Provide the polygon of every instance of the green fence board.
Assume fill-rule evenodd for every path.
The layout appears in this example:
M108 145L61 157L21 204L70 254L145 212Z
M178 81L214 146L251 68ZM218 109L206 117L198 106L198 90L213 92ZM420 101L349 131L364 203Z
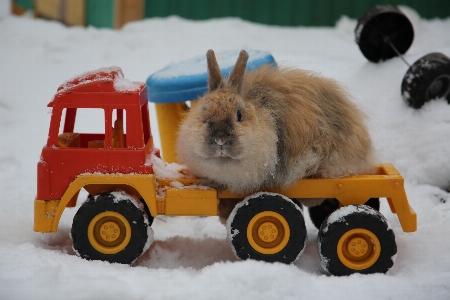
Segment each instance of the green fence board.
M353 18L358 18L368 9L376 5L387 4L409 6L414 9L425 19L450 17L450 0L378 0L214 0L146 0L146 9L145 14L146 18L157 17L163 17L171 15L178 15L184 18L199 20L231 16L255 22L272 25L293 26L334 26L336 22L343 14Z
M114 0L86 0L86 24L92 26L99 27L114 28Z
M33 9L34 5L33 7L33 0L15 0L16 5L17 5L22 8L25 9L29 10Z

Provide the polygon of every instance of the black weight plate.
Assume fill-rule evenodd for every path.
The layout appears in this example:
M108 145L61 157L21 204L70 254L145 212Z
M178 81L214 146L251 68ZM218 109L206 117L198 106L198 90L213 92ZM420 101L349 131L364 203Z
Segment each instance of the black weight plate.
M424 103L437 98L446 98L450 104L450 58L442 53L434 52L436 53L430 53L422 57L411 66L406 73L403 79L401 87L401 93L403 100L412 107L417 109L422 107Z
M391 58L398 55L392 46L396 48L400 54L404 54L408 50L412 43L414 38L414 30L412 25L408 18L396 7L389 5L376 6L364 13L362 17L358 19L358 23L355 29L355 40L364 56L371 62L377 62Z

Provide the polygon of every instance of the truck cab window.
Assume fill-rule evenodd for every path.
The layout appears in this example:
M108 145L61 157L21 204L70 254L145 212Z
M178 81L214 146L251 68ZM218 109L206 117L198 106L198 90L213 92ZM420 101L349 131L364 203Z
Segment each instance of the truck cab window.
M58 147L63 148L105 148L105 114L103 109L83 108L65 108L62 113L58 139Z

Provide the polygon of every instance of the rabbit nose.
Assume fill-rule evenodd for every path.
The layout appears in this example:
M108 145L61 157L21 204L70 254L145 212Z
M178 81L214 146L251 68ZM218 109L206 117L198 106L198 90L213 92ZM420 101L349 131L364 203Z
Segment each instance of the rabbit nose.
M232 142L232 137L228 131L219 129L217 130L213 130L210 134L209 138L208 139L210 144L216 144L220 146L230 145Z
M233 145L232 138L228 136L223 137L223 136L219 137L214 137L213 140L217 145L222 146Z
M214 138L215 143L219 145L219 146L223 146L224 145L226 141L220 138L216 138L215 140Z

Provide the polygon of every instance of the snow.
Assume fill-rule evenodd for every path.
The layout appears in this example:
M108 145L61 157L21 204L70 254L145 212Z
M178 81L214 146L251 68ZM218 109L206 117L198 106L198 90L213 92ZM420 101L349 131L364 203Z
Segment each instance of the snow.
M120 92L135 91L141 89L141 84L136 82L129 81L129 80L124 78L123 72L121 68L116 66L106 67L100 68L96 70L88 71L76 76L69 80L63 83L58 89L58 93L62 93L69 89L73 88L80 85L91 83L98 81L104 81L113 80L114 90Z
M362 212L373 215L378 216L379 216L378 212L375 210L366 206L358 206L354 205L356 206L347 206L335 211L327 218L325 227L323 228L323 232L327 232L328 230L329 225L334 223L337 222L343 222L348 215L357 212ZM390 223L383 217L385 216L381 216L384 221L386 222L387 226L387 230L391 230L392 228Z
M155 74L155 79L169 79L175 77L195 75L203 74L207 72L206 55L203 53L192 58L181 62L174 62L170 64L165 68L161 70ZM216 59L219 66L223 69L231 69L234 65L238 56L239 52L238 50L230 50L232 51L227 51L215 53ZM248 52L250 60L261 60L271 54L270 53L262 51L251 49L243 49ZM249 64L252 62L250 61L247 63Z
M137 82L133 82L123 78L115 78L114 83L114 89L119 92L134 91L140 90L141 84Z
M123 78L123 73L120 67L115 66L111 67L106 67L100 68L96 70L92 70L84 72L81 74L77 75L63 83L58 90L61 91L74 87L80 84L83 84L89 82L115 79L117 77Z
M172 179L187 177L183 174L180 172L187 167L176 163L169 163L165 162L160 158L153 153L148 155L145 165L153 165L153 170L157 178L174 178ZM153 134L155 134L155 130L153 130Z
M450 299L450 293L450 195L448 190L450 186L450 106L443 100L432 101L419 110L412 109L405 104L400 94L400 84L408 68L398 57L379 64L370 63L363 57L354 41L356 21L343 17L334 28L288 27L266 26L231 18L202 21L189 21L174 17L146 20L127 24L122 30L70 27L54 22L34 19L29 15L17 17L7 15L0 18L0 192L0 299L7 299L239 299L330 299L350 299L362 296L366 299ZM58 232L54 234L33 233L33 203L36 191L36 167L41 149L47 138L50 112L46 106L64 81L84 72L110 66L120 66L127 80L143 82L151 74L174 62L205 54L209 48L217 52L244 48L257 49L270 52L279 64L311 70L336 79L346 85L357 103L369 117L368 124L380 161L393 163L405 178L405 187L410 204L418 214L418 232L404 233L395 214L391 213L385 198L381 202L381 211L390 223L396 236L398 251L396 262L387 274L355 275L347 277L334 277L323 271L317 251L316 230L305 212L308 237L303 255L292 265L236 260L228 243L226 229L216 217L157 217L153 222L154 241L148 250L131 266L84 260L75 255L69 235L71 225L76 209L67 209L62 216ZM450 19L423 20L413 10L405 9L415 29L415 40L404 58L411 63L430 52L441 52L450 57ZM160 147L155 111L152 104L150 116L156 147ZM85 118L79 128L91 131L92 118ZM88 193L82 192L77 205L81 205Z

